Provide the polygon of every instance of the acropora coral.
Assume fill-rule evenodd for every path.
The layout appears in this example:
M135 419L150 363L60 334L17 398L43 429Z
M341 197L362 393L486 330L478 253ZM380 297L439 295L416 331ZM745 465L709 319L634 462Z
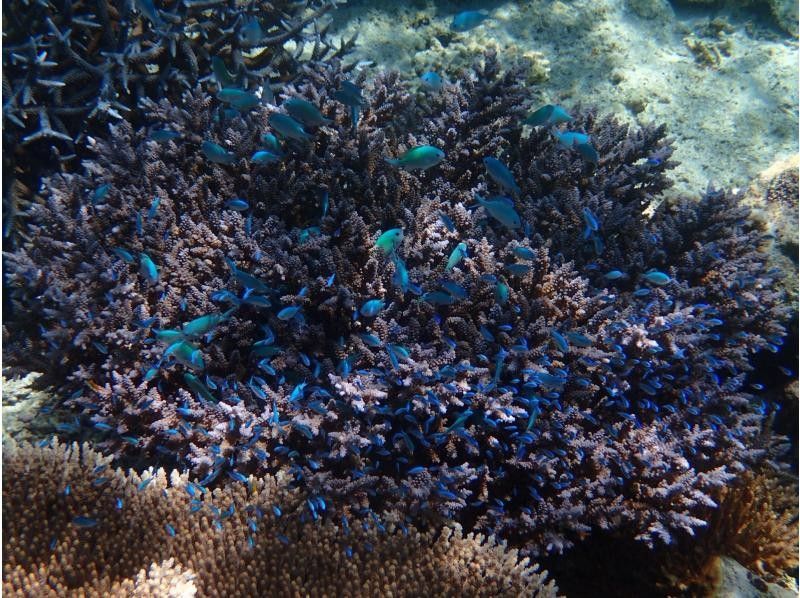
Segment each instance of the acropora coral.
M305 503L300 492L288 490L283 475L252 478L244 484L205 492L192 484L185 473L147 470L140 475L115 469L110 458L93 450L90 445L52 443L39 446L10 442L3 446L3 593L7 596L195 596L355 596L378 595L394 596L447 595L456 587L463 596L525 595L545 598L556 596L555 584L526 560L493 539L462 533L457 526L435 531L421 531L389 521L346 527L324 522L302 524L290 515Z
M145 101L145 125L173 130L178 138L158 141L126 121L114 126L110 140L97 139L84 172L51 176L41 197L20 217L26 242L5 256L13 314L4 328L5 362L40 370L79 414L59 431L89 438L119 459L146 459L191 470L200 487L286 470L293 484L312 497L301 516L311 521L343 512L366 520L394 511L410 518L440 517L507 540L531 553L558 552L595 529L628 529L649 546L701 528L714 490L763 459L772 445L765 424L774 407L757 393L762 384L750 376L753 353L780 350L788 311L761 245L763 234L734 193L709 188L699 201L661 202L673 151L663 126L630 127L575 106L554 126L522 126L532 107L517 71L488 53L472 72L432 94L413 93L397 73L351 77L335 61L312 66L273 103L234 113L199 87L185 93L181 103ZM283 143L273 135L276 126L291 132L285 109L290 98L306 99L331 123L299 126ZM444 152L441 164L402 170L387 162L420 145ZM507 199L483 167L486 156L506 164L520 191ZM250 158L261 150L276 156L267 163Z

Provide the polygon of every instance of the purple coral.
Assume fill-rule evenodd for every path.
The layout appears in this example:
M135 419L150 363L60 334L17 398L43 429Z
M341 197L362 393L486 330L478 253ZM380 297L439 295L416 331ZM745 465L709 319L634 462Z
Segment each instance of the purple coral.
M590 135L601 158L596 166L562 147L544 129L521 129L527 97L512 68L502 75L493 55L481 67L437 98L414 98L396 74L380 75L369 88L354 132L351 111L332 97L347 76L335 64L308 69L308 79L283 94L312 101L333 123L313 130L311 142L287 141L281 162L263 165L247 160L265 144L271 105L229 118L214 99L197 90L186 94L183 106L147 102L148 122L179 130L185 140L158 144L123 122L108 141L98 141L84 174L53 176L44 199L24 214L29 242L6 257L16 314L6 331L6 360L43 368L115 454L179 461L210 485L216 478L287 468L297 485L345 510L363 514L389 509L422 516L434 512L523 544L529 551L559 551L595 526L610 529L629 527L647 544L704 525L694 514L712 503L708 493L764 454L764 420L771 407L746 389L750 355L780 345L786 310L757 245L760 233L732 194L710 190L699 203L654 204L667 185L671 151L663 126L636 130L584 112L569 125ZM480 162L486 156L502 156L523 191L514 205L526 226L512 231L475 206L475 195L495 191ZM397 171L382 160L424 143L444 150L446 161L427 171ZM199 149L205 139L237 157L231 165L212 164ZM374 247L379 234L397 227L405 234L393 252ZM138 269L142 253L154 258L159 279L148 284ZM185 334L186 323L217 313L216 323L197 335ZM374 318L359 315L358 308L373 298L385 302ZM466 257L446 273L448 258L460 242L467 245ZM232 198L243 198L251 208L247 213L224 209ZM100 184L112 185L104 200L92 205L91 194ZM321 517L320 507L309 504L308 517Z

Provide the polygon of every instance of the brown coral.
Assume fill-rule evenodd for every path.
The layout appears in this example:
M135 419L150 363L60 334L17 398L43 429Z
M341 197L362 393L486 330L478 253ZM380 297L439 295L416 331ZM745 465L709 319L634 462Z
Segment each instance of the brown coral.
M48 446L8 443L3 453L3 591L8 596L58 596L74 593L91 596L195 595L208 596L323 595L444 595L457 589L460 595L555 595L554 582L545 583L545 574L502 545L478 535L462 535L459 527L433 531L422 531L376 520L372 526L337 526L330 522L303 523L292 514L305 499L296 491L287 491L280 474L205 493L192 487L184 474L147 471L141 475L108 469L110 459L92 450L88 445L64 445L55 440ZM271 506L280 504L283 512L277 517Z

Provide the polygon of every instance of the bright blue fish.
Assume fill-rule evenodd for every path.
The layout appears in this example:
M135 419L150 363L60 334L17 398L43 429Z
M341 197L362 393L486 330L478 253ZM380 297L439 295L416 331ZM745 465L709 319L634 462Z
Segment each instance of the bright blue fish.
M451 253L447 262L445 269L446 272L449 272L456 266L465 258L468 257L467 250L467 245L461 241Z
M290 138L302 141L310 140L312 137L304 130L302 125L290 116L276 112L269 115L268 123L277 133L286 138Z
M201 150L208 160L215 163L233 165L236 161L236 156L233 154L227 151L221 146L210 141L204 140L201 145Z
M362 306L360 312L363 316L368 317L374 317L384 308L385 304L384 300L377 299L373 299L365 302Z
M144 253L140 253L140 272L147 282L149 284L154 284L158 282L158 278L159 276L157 267L150 257Z
M479 204L484 207L488 214L497 220L506 227L513 230L521 227L521 220L519 215L514 208L513 203L509 198L499 197L489 199L485 199L476 194L475 197Z
M248 210L250 206L245 200L238 198L234 198L226 202L224 207L229 210L240 211L240 212Z
M521 191L515 180L513 175L506 165L499 160L493 157L485 157L483 161L489 175L493 180L505 190L517 196Z
M431 71L426 71L420 78L422 82L424 87L432 91L440 91L443 86L443 81L440 75L435 72Z
M267 164L282 160L281 159L281 155L276 154L270 151L264 150L259 150L253 154L251 158L251 162L258 164Z
M672 279L666 274L659 271L653 270L646 273L642 276L646 281L657 286L662 286L668 284Z
M562 107L548 104L536 110L525 119L522 123L532 126L551 126L570 121L572 118Z
M278 312L277 317L282 320L287 321L293 319L297 315L301 308L300 306L290 306L284 308Z
M451 23L451 30L458 32L465 32L478 26L490 17L487 13L480 11L463 11L454 16L453 20Z
M330 119L323 117L318 108L306 100L299 98L291 98L283 103L283 106L292 117L306 126L318 126L328 124L332 122Z

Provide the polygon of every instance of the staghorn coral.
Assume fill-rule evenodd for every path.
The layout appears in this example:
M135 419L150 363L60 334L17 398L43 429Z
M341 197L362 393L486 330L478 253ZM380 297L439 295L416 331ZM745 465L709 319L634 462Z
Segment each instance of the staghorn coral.
M389 595L394 596L445 595L455 587L465 596L519 595L556 596L554 584L513 550L481 536L463 535L458 528L446 528L436 534L377 520L370 526L337 527L329 522L301 523L291 512L304 502L298 492L287 492L281 477L251 478L247 485L206 492L194 489L185 474L147 471L140 475L110 469L110 460L86 445L53 442L48 445L6 443L3 453L3 591L7 596L78 594L92 596L166 596L179 595L224 596L302 595L323 596ZM89 517L93 525L76 525L76 517Z
M55 170L55 164L73 168L77 159L85 156L85 145L90 135L106 135L108 123L124 118L138 122L138 103L140 99L166 97L178 102L183 91L212 76L213 59L222 60L231 80L220 87L236 85L251 89L295 78L303 61L329 58L342 55L356 42L343 40L335 48L319 18L337 6L337 0L321 0L236 3L219 0L188 0L155 4L152 15L145 8L153 2L67 2L62 6L49 3L3 0L3 130L4 170L16 173L27 186L38 187L40 174ZM14 212L18 200L4 177L4 203L8 212ZM5 221L6 237L12 233L13 220Z
M569 127L589 133L601 159L595 166L557 144L548 130L521 128L527 99L513 68L502 73L490 52L474 72L423 103L417 103L397 74L382 74L371 84L355 131L349 110L331 97L346 76L335 63L307 69L305 79L287 87L281 101L297 96L313 101L332 122L312 130L311 142L287 142L283 161L263 166L246 159L261 146L275 107L262 107L229 120L218 113L216 101L199 90L186 94L182 109L165 102L147 103L148 123L167 124L184 135L182 142L155 143L126 123L115 127L112 141L97 141L85 174L59 175L48 180L48 191L23 216L30 242L6 256L15 317L5 326L5 362L43 368L83 418L60 431L102 435L99 444L121 458L147 458L191 468L201 483L287 468L294 485L363 514L386 511L445 517L509 540L531 552L560 551L595 528L628 529L649 546L702 527L713 491L768 454L772 442L764 429L773 405L750 392L751 355L763 349L779 351L787 309L759 245L762 235L735 194L709 189L700 202L659 203L673 153L663 127L631 128L582 110ZM490 154L508 162L521 189L515 204L525 226L511 231L471 204L496 188L479 161ZM424 143L445 150L446 160L428 171L397 171L382 160ZM209 313L213 319L174 360L156 331L175 330ZM198 147L204 139L220 144L237 158L231 165L211 164ZM399 226L405 235L393 257L374 246L379 233ZM144 253L156 262L159 278L148 283L135 265ZM448 272L444 266L458 242L466 243L468 256ZM367 300L384 300L374 318L357 312ZM235 196L248 201L247 214L225 208ZM111 185L104 201L90 201L100 184Z

